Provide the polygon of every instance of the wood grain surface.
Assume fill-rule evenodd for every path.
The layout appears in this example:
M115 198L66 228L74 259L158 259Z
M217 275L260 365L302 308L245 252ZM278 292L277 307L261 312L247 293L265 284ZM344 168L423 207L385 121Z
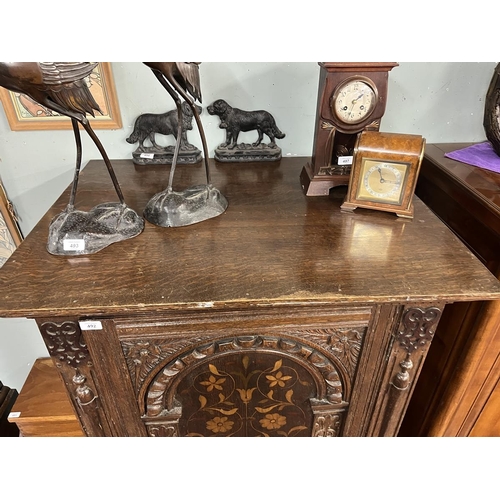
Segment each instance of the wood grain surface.
M500 298L500 283L420 200L416 199L414 220L404 220L390 214L358 209L351 213L340 213L346 188L335 188L329 197L305 197L301 190L299 175L308 158L294 157L271 163L241 165L213 163L213 183L228 199L229 207L223 215L196 225L178 228L160 228L147 223L144 232L134 239L114 244L95 255L74 257L52 256L45 249L50 220L65 207L70 193L67 189L3 267L0 276L2 292L0 317L121 316L159 311L215 308L249 308L264 305L394 302L398 303L443 301L448 302ZM113 164L128 204L140 213L153 195L167 186L168 166L136 166L129 160L114 160ZM93 160L83 170L77 195L77 208L87 210L101 202L116 201L103 161ZM174 184L176 190L205 181L203 170L200 165L179 167Z
M84 435L81 427L73 410L62 380L51 358L39 358L35 362L17 400L12 409L12 413L19 413L19 416L9 418L11 422L16 423L24 437L78 437Z

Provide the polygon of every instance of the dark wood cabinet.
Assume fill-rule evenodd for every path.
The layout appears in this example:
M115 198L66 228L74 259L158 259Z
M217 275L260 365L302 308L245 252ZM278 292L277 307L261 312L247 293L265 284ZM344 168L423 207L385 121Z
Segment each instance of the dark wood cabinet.
M406 221L391 214L358 209L354 214L339 211L346 189L337 187L326 197L305 197L298 178L306 158L284 158L279 163L242 165L213 163L213 181L230 202L225 214L200 224L178 228L160 228L147 223L141 236L109 247L95 255L67 258L48 254L45 248L48 223L65 205L69 192L65 192L3 267L1 275L4 299L0 306L0 316L35 318L85 433L90 436L396 436L445 304L500 298L500 283L419 199L415 199L415 219ZM139 213L167 179L168 167L135 166L130 160L113 161L126 201ZM102 161L91 161L81 173L79 208L87 209L113 194ZM177 190L203 181L203 168L191 166L178 169Z
M404 436L500 436L500 301L486 301L457 303L446 307L400 432ZM500 279L500 174L446 158L444 154L472 145L463 143L427 144L416 192L421 199L440 217L496 277Z

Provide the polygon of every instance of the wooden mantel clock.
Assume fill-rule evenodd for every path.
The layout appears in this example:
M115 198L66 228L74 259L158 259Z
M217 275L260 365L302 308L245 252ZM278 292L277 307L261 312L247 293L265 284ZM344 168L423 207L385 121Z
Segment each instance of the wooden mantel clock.
M307 196L327 196L331 187L348 184L354 146L359 133L365 130L379 131L380 121L385 111L387 96L388 72L399 64L386 62L361 63L345 62L321 62L314 139L312 162L305 165L300 175L301 187Z

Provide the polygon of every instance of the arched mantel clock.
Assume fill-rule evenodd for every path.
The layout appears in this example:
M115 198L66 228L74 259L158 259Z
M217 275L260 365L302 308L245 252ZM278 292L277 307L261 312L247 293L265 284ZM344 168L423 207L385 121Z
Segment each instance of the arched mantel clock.
M380 121L385 111L387 96L388 72L399 63L379 62L370 63L336 62L321 62L314 139L312 161L303 168L300 178L302 188L307 196L317 196L328 195L329 189L336 186L348 184L354 146L359 133L364 130L379 131Z

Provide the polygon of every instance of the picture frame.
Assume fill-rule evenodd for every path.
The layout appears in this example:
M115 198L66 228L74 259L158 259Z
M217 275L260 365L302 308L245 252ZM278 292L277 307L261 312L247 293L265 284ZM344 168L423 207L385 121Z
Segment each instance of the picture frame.
M14 131L59 130L72 129L71 119L46 108L23 94L16 93L0 87L0 97L10 128ZM87 115L93 129L122 129L122 121L110 62L100 62L86 80L92 94L101 108L103 116L97 112L95 117Z
M0 182L0 269L17 247L21 244L23 237L21 230L18 224L17 219L13 205L8 199L2 183Z
M425 139L419 135L388 133L372 131L363 131L358 137L354 150L354 160L352 165L346 198L341 206L341 211L352 211L358 208L362 208L395 213L398 217L413 218L413 197L425 149Z

